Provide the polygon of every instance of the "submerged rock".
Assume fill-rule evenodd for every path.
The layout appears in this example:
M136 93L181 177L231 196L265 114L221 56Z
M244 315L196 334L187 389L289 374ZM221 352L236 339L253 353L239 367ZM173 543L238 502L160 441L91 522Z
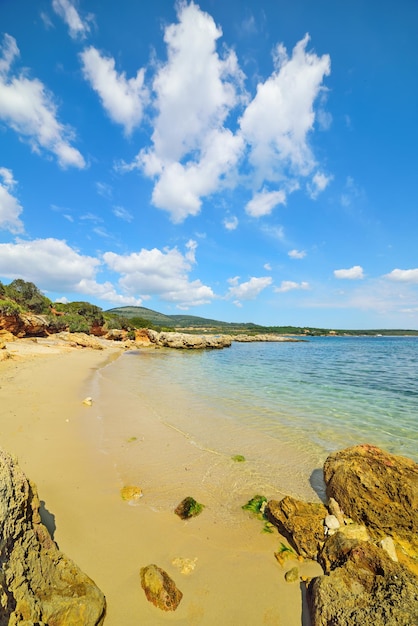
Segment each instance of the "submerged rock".
M148 600L154 604L158 608L165 611L172 611L176 610L183 596L182 592L177 588L174 582L166 572L154 564L152 564L140 569L141 585Z
M91 579L58 549L47 529L41 522L39 511L40 503L35 485L28 480L16 461L8 454L0 448L0 563L1 567L0 584L0 626L13 625L47 624L57 626L94 626L103 624L106 604L104 595Z
M187 497L176 507L175 512L181 519L185 520L198 515L203 511L204 505L200 504L193 497Z

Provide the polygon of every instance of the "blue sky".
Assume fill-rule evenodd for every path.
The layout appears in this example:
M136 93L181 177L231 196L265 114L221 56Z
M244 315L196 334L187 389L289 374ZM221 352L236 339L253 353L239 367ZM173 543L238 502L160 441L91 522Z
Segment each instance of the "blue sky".
M148 2L88 0L1 0L0 11L0 278L5 284L18 277L33 282L54 301L86 300L104 308L137 304L169 314L182 312L229 321L251 321L262 324L350 328L418 328L418 213L417 208L418 138L418 4L414 1L260 0L256 1Z

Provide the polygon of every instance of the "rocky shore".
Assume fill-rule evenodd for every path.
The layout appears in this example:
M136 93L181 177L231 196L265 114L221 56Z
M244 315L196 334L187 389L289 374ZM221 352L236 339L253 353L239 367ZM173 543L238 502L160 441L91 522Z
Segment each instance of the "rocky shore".
M262 513L288 543L276 557L282 568L286 561L293 566L284 573L288 585L298 582L305 587L312 626L368 626L411 626L418 623L418 465L405 458L395 456L369 445L360 445L329 455L324 466L324 477L327 488L327 504L305 503L288 496L279 501L269 500ZM0 514L1 554L0 599L2 609L0 625L20 625L41 624L94 626L104 624L106 610L106 598L92 580L59 550L42 521L37 488L24 474L16 460L0 449ZM154 563L141 569L141 584L148 600L162 611L175 611L184 596L166 572ZM323 575L310 579L299 574L300 562L306 559L317 560L323 569Z
M19 463L8 452L0 451L0 543L1 555L0 594L0 625L60 624L115 624L164 623L155 614L174 606L181 623L213 624L209 599L199 616L189 620L189 614L199 603L196 587L177 578L193 571L198 557L202 559L201 579L209 575L202 555L206 548L200 543L215 531L220 535L226 530L212 521L210 507L204 509L197 521L187 521L179 528L174 510L159 512L139 507L140 517L132 517L133 507L120 508L112 496L119 491L107 469L104 489L101 479L91 486L86 476L100 476L75 457L84 443L74 437L73 452L69 444L74 412L70 395L65 402L64 394L68 388L68 371L64 378L55 364L73 361L78 372L84 355L91 368L126 349L161 346L143 330L134 341L119 336L112 339L76 333L61 333L48 337L18 339L3 332L1 402L3 413L2 444L10 453L19 450ZM418 623L418 464L365 444L330 454L323 465L327 501L307 503L289 496L266 500L262 515L272 530L276 546L268 558L268 579L259 580L260 552L247 549L259 544L256 525L245 541L250 567L245 577L257 576L257 586L280 589L282 601L291 596L293 605L263 611L263 619L276 623L299 624L301 599L304 625L319 626L399 626L411 626ZM53 532L47 530L46 509L39 501L38 488L42 498L47 489L49 502L64 502L57 515L56 528L66 527L65 553L58 548ZM128 585L113 582L116 557L121 581L127 553L135 552L135 571ZM32 365L12 392L9 382L37 355L50 355L51 366ZM218 580L239 568L243 555L226 570L223 559L215 560ZM28 455L35 459L37 488L22 469ZM172 562L163 557L174 546L189 545L188 558L174 554ZM160 606L145 585L145 580L160 583ZM163 441L158 434L152 447L157 457ZM224 614L224 624L246 623L229 615ZM246 588L242 576L237 594L250 593ZM232 593L225 578L221 593ZM181 564L180 575L172 571L176 562ZM175 594L176 602L165 596L169 589ZM257 607L253 607L252 623L256 623ZM149 615L139 602L150 604ZM180 468L189 475L192 464ZM122 536L126 546L123 558L121 550ZM116 527L121 529L114 547ZM166 444L172 447L176 440L169 438ZM27 411L26 423L19 415ZM159 548L163 536L166 548ZM126 607L114 608L118 601ZM17 400L23 389L22 404ZM95 530L89 535L90 523ZM183 478L178 474L179 487Z

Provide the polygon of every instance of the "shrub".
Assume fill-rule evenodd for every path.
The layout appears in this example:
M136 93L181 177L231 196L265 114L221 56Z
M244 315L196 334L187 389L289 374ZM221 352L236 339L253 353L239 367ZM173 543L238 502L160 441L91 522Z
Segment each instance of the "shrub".
M70 332L81 332L89 334L91 326L87 319L78 314L70 313L65 316L65 322Z
M48 312L51 304L50 300L42 294L40 290L31 282L27 282L22 279L16 279L8 285L4 287L5 293L9 299L14 300L25 310L28 310L37 314Z
M11 300L7 299L0 299L0 312L2 315L11 316L20 314L23 310L21 306L15 302Z

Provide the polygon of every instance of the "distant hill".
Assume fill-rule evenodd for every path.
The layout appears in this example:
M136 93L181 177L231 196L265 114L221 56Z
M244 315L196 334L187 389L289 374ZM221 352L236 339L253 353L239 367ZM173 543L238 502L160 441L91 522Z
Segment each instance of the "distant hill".
M173 329L185 329L198 331L203 329L214 332L233 333L239 332L254 333L273 333L293 335L332 335L357 336L361 335L376 336L418 336L418 330L381 329L365 330L351 330L285 326L263 326L252 323L233 323L190 315L166 315L145 307L129 306L112 308L105 313L120 316L128 320L138 318L145 320L155 326Z
M231 332L235 330L255 330L263 327L250 323L232 323L190 315L165 315L145 307L133 306L125 306L111 309L105 312L111 314L127 318L125 319L140 318L148 321L155 325L171 328L218 329Z

